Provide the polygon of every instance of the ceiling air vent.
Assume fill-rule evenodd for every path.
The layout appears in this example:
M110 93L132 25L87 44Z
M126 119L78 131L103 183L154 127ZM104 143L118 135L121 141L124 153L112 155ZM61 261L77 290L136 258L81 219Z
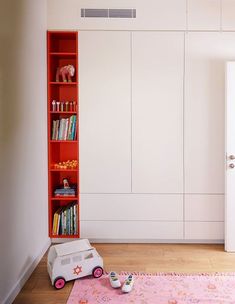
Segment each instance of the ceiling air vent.
M81 17L88 18L136 18L136 9L94 9L82 8L81 11Z

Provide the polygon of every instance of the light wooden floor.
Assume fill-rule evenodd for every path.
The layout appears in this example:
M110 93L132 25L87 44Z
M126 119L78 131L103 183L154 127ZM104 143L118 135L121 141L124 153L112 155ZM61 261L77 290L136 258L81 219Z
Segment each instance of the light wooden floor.
M106 271L114 270L117 271L137 271L154 273L157 272L182 272L186 273L199 272L235 272L235 254L224 252L223 245L201 245L149 244L93 244L104 260L105 268ZM47 273L46 264L46 254L14 302L14 304L65 304L74 282L68 282L62 290L57 291L52 287Z

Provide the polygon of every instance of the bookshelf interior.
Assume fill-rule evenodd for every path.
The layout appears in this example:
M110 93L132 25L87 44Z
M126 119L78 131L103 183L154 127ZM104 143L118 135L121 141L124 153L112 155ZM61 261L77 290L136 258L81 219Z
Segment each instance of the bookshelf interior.
M79 227L79 134L78 126L79 110L78 81L78 32L48 31L47 36L48 88L48 151L48 189L49 219L49 236L52 238L79 238L80 234ZM57 69L71 64L76 70L71 82L63 82L61 78L56 80L56 75Z

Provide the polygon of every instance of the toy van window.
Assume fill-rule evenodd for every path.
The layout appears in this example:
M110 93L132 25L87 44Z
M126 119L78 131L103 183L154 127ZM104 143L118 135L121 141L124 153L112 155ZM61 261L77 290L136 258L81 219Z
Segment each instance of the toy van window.
M93 254L91 253L89 253L85 255L84 258L84 259L88 259L93 258Z
M82 260L82 259L81 255L77 255L79 256L75 256L72 258L73 262L77 262Z
M54 248L52 247L50 250L48 260L49 258L49 264L52 266L56 257L56 252Z
M65 258L67 259L62 259L61 261L61 265L65 265L70 264L70 258Z

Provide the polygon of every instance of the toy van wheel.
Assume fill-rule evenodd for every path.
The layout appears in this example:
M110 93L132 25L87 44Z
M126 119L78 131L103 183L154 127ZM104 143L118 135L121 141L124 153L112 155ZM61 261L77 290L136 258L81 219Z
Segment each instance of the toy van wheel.
M103 271L102 267L96 267L94 268L92 273L94 278L98 278L102 276L103 272Z
M65 282L66 283L64 278L62 277L57 277L54 282L54 287L57 289L61 289L65 286Z

